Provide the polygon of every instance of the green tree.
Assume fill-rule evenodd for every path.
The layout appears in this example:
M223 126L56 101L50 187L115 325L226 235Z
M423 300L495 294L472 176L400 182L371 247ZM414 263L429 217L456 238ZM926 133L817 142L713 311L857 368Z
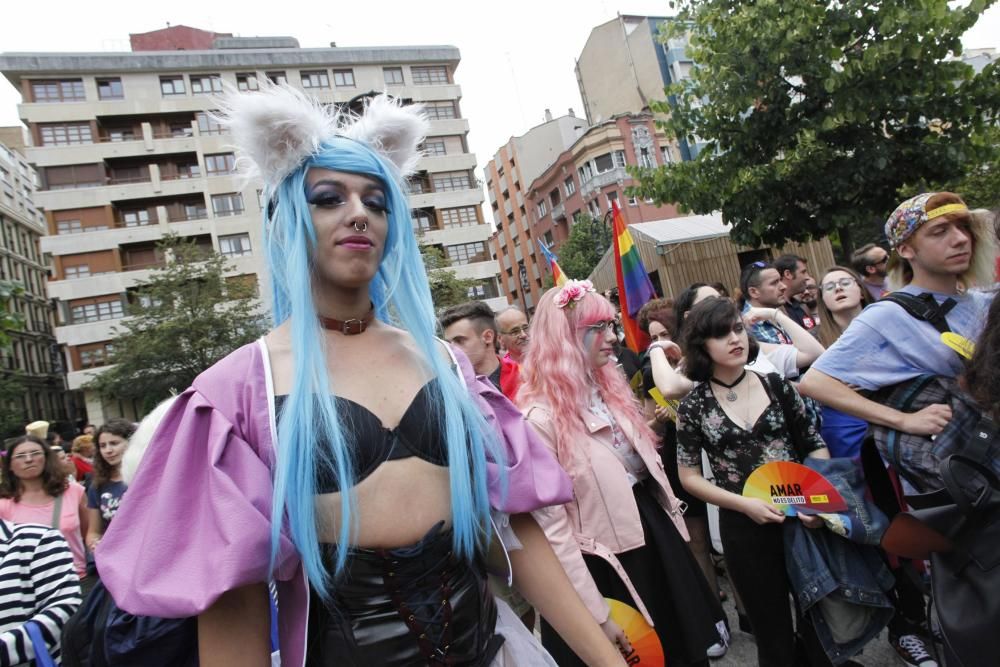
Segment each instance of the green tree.
M992 151L984 161L971 167L963 177L949 182L931 184L929 187L915 188L910 189L912 194L931 189L958 192L970 207L993 209L1000 207L1000 151ZM1000 146L1000 126L993 126L975 139L995 147Z
M845 253L853 246L852 232L884 222L908 184L947 182L964 177L971 168L989 162L997 146L981 139L985 130L996 123L1000 106L1000 68L995 63L978 74L954 57L961 53L961 37L995 0L973 0L965 8L951 8L946 0L841 0L833 3L810 0L678 0L679 18L670 28L673 34L689 31L688 55L697 63L690 79L667 89L673 103L654 102L653 110L671 115L662 125L675 136L706 144L695 160L658 169L632 170L641 183L629 193L655 199L659 204L674 202L698 214L720 209L736 241L752 246L821 237L837 232Z
M559 247L558 262L563 272L568 278L581 280L587 278L597 265L604 253L611 244L611 229L600 220L585 214L581 214L575 217L567 240Z
M164 265L154 270L149 280L139 285L120 327L113 328L114 344L113 365L86 385L87 389L98 390L104 397L140 401L145 412L172 393L185 390L197 375L237 348L261 336L266 330L266 324L258 309L255 280L253 285L241 277L224 277L230 266L226 258L214 252L206 253L192 242L173 235L163 238L158 245L158 254L167 260Z
M427 272L433 304L436 312L440 312L448 307L469 301L469 292L480 282L474 279L468 279L458 278L455 272L449 268L450 262L440 247L429 245L421 246L421 254Z
M24 387L19 377L12 374L0 375L0 434L10 434L23 426L24 420L20 410L14 407L24 391ZM9 281L0 281L0 350L8 355L11 343L10 332L23 329L24 319L22 315L11 310L9 306L10 302L24 293L24 288L21 283Z

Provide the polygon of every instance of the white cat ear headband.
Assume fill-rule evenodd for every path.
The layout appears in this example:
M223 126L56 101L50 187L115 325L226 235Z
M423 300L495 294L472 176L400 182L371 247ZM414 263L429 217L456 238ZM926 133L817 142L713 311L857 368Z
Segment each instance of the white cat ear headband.
M426 135L429 125L419 105L402 106L398 101L383 94L370 98L361 116L329 110L291 86L262 83L260 91L250 93L229 92L220 102L220 110L215 114L219 123L230 130L241 170L251 177L259 177L271 192L311 155L317 152L322 144L335 136L342 136L366 144L396 166L403 178L413 173L420 155L418 147Z

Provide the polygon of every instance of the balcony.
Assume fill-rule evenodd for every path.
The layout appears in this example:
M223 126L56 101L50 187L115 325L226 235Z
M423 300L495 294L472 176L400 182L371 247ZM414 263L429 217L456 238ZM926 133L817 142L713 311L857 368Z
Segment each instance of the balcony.
M616 167L608 171L593 176L581 183L580 190L582 197L592 192L614 183L623 182L631 180L624 167Z
M553 220L554 221L566 218L565 209L565 203L561 202L553 207L551 213Z

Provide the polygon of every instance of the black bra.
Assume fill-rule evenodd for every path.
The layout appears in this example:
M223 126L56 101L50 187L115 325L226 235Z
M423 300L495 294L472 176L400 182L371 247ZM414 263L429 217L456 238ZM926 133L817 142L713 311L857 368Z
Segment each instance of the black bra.
M335 396L335 405L340 415L345 438L354 453L354 483L361 482L384 462L412 457L416 457L438 466L447 466L447 453L443 431L439 422L440 393L435 378L424 384L411 401L397 426L391 429L385 427L377 416L364 406L346 398ZM320 468L317 483L317 493L336 493L339 489L331 471L324 466ZM276 396L275 405L276 413L279 418L287 395Z

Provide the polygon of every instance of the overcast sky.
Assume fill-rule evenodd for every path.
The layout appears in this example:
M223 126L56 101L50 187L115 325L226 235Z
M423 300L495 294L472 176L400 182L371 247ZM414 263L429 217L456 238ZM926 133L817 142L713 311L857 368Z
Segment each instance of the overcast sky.
M463 90L462 111L470 122L469 147L478 155L478 175L485 163L511 135L518 135L542 121L546 107L557 117L572 107L580 117L584 116L573 66L592 28L621 14L664 15L670 13L666 0L576 0L569 2L514 0L492 3L448 0L420 3L409 0L346 2L284 0L263 11L264 3L227 0L168 0L159 4L131 1L83 2L76 0L43 0L5 3L4 19L0 25L0 51L129 51L129 32L144 32L179 24L243 36L286 35L296 37L302 47L327 47L331 41L343 47L421 44L447 44L459 47L462 59L455 78ZM1000 47L1000 4L990 9L964 39L966 48ZM18 125L17 106L21 96L0 76L0 125Z

